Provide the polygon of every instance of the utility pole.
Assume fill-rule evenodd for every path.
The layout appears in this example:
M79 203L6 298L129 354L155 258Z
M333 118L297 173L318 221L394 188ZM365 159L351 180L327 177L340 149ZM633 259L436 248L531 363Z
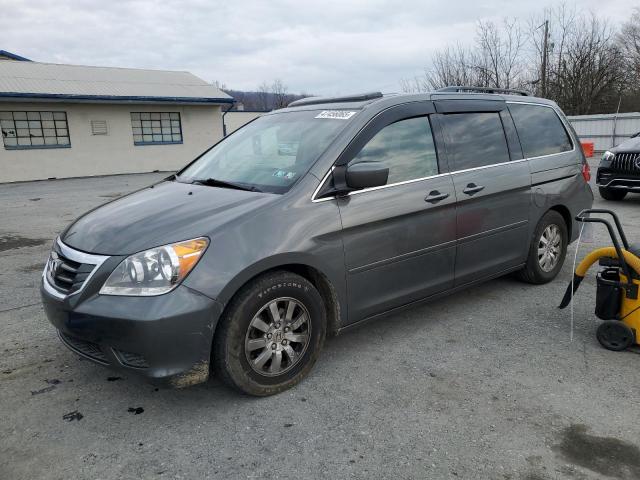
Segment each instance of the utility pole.
M616 146L615 142L616 136L616 129L619 112L620 109L622 96L620 96L619 99L617 110L614 118L612 130L611 143L611 148L612 148Z
M545 19L544 26L543 42L542 51L541 76L541 96L546 98L547 92L547 70L548 48L548 25L549 21Z

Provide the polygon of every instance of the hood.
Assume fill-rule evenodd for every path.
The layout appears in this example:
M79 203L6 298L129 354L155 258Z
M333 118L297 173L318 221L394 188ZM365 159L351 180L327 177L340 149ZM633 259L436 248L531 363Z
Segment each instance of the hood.
M61 234L61 240L72 248L91 253L106 255L127 255L161 245L202 236L209 236L220 226L238 217L278 198L280 195L188 184L172 181L165 181L105 204L87 213L78 219Z
M610 150L611 152L616 153L640 153L640 136L628 139Z

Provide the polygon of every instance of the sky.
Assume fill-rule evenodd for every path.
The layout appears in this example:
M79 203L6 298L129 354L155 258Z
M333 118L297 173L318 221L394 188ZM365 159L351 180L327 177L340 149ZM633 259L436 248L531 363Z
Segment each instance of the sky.
M292 93L330 95L379 90L386 93L400 91L400 80L420 75L429 64L432 53L448 44L473 42L477 20L501 21L505 17L525 20L533 15L541 15L544 8L558 5L559 1L503 0L463 0L449 1L409 0L395 1L373 0L237 0L233 1L203 0L101 0L0 0L0 48L42 62L190 71L208 82L217 81L237 90L256 90L261 83L281 79ZM607 17L614 25L627 19L638 0L577 0L566 3L579 11L594 12L600 17Z

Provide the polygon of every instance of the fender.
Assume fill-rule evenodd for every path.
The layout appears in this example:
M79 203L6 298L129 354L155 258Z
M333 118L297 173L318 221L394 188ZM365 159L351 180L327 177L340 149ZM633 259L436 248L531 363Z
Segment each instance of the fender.
M339 322L341 325L345 323L347 318L346 286L345 279L335 273L331 273L326 269L327 265L318 261L316 257L308 253L296 252L286 252L277 254L259 261L247 267L232 278L220 293L216 300L220 302L224 308L237 292L250 280L267 271L281 268L285 270L287 266L300 266L310 268L316 271L325 277L332 286L336 293L339 304L340 317Z

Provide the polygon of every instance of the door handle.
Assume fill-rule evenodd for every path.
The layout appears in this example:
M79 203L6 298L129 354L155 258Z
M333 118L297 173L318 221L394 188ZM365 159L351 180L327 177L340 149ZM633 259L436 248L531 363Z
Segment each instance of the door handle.
M473 195L478 192L484 189L486 187L477 185L474 183L469 183L463 191L463 193L467 194L468 195Z
M449 197L449 193L441 193L437 190L433 190L429 194L425 199L425 201L430 203L434 203L434 204Z

